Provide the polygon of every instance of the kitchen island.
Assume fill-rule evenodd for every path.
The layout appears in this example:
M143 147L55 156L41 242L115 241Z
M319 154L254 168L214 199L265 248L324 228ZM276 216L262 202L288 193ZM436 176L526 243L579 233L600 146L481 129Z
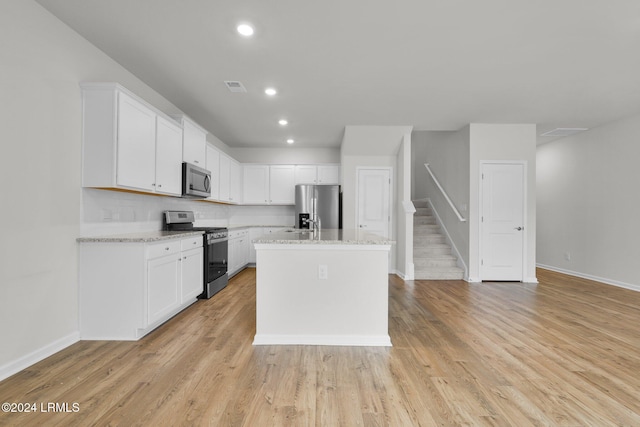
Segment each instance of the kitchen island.
M256 332L253 345L339 345L362 346L392 346L388 331L388 262L390 249L393 242L375 235L355 230L324 230L317 232L295 230L275 233L254 240L257 269L256 300Z

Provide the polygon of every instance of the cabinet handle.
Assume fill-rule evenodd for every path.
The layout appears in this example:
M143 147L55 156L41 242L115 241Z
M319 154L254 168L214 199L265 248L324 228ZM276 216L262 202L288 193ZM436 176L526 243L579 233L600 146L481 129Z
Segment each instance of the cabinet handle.
M170 248L169 247L165 247L165 249L167 252Z
M194 161L195 164L199 164L199 161L195 160Z
M185 260L188 258L186 256L182 258Z
M151 186L156 186L156 184L154 183L152 183Z
M163 186L160 184L158 184L158 187L160 188Z

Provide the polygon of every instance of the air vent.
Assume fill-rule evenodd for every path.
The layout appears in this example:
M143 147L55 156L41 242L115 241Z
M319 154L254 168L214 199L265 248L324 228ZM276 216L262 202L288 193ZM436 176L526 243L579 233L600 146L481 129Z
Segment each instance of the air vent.
M562 137L571 135L582 132L588 130L588 128L557 128L550 131L544 133L539 136L554 137Z
M237 81L224 81L225 84L229 90L230 91L236 93L246 93L247 91L246 89L241 82Z

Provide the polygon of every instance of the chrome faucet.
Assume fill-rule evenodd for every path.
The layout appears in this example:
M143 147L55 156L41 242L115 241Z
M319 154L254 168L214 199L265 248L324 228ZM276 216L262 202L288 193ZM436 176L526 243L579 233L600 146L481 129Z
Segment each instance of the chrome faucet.
M307 218L302 221L306 224L310 224L309 223L313 224L313 231L316 232L320 232L321 227L321 223L320 218L316 215L315 214L315 219L311 219Z

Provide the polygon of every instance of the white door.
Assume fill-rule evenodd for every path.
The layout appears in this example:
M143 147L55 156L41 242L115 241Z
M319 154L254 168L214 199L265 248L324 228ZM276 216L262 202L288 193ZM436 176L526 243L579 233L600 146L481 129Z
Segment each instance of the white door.
M525 168L524 164L487 163L482 165L481 235L480 274L482 280L523 281L524 238L524 180Z
M369 169L362 168L358 170L357 181L358 196L357 219L357 227L368 232L373 233L388 238L390 235L390 194L391 184L390 180L391 170L387 168L383 168L377 169L373 168Z

